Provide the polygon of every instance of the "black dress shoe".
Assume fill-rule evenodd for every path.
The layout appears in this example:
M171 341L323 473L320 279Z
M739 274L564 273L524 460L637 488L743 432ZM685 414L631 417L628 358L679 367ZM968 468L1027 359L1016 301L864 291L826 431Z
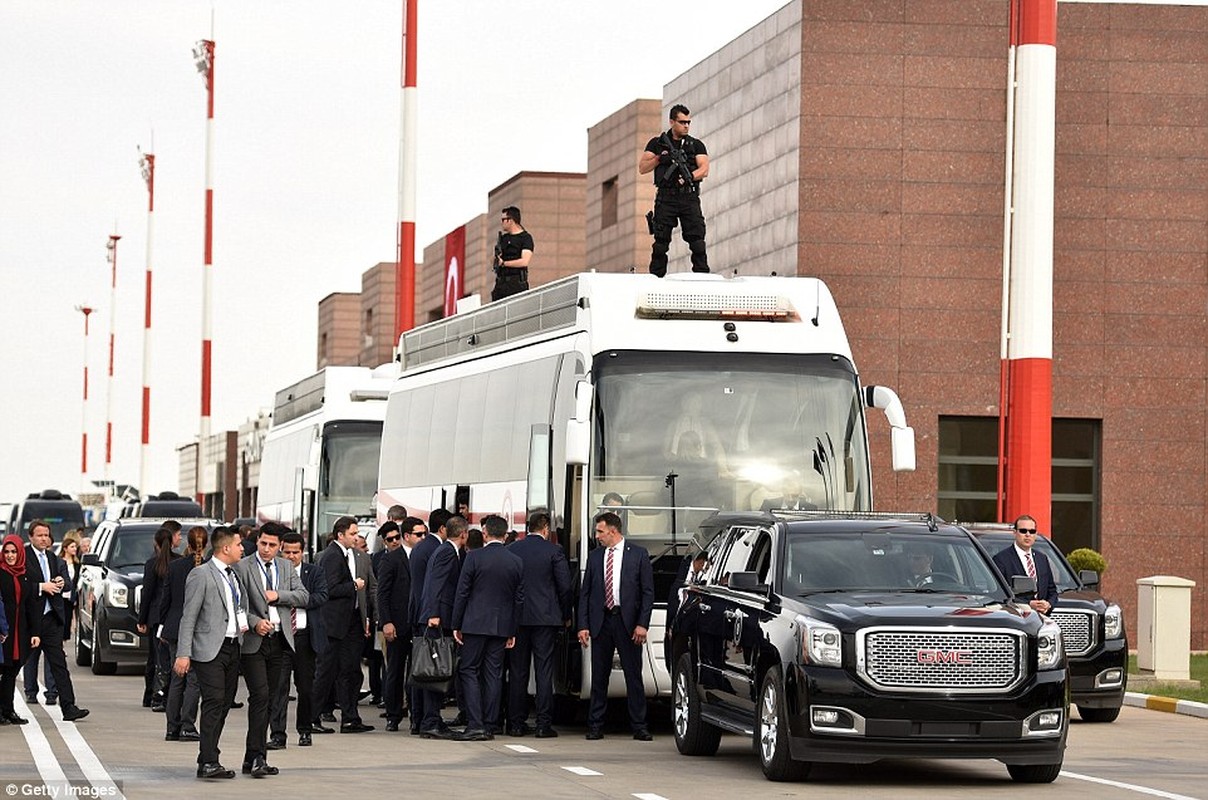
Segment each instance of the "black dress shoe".
M23 725L28 723L28 719L21 717L14 712L7 712L4 716L8 723L16 725Z
M62 711L63 721L73 722L84 718L88 716L91 711L75 706L65 706Z
M507 730L508 736L515 737L522 737L531 733L532 729L525 723L519 723L521 724L509 726Z
M310 732L314 734L330 734L335 733L335 729L327 727L319 723L313 723Z
M250 763L244 763L242 767L242 773L257 778L279 774L279 769L268 764L263 757L257 757Z
M244 703L240 701L232 701L230 708L233 709L240 709L244 707Z
M308 747L312 746L312 739L310 733L299 733L298 747Z
M159 704L153 703L150 708L152 712L159 713L166 713L166 706L163 704Z
M647 729L638 729L633 734L633 739L639 741L652 741L652 736Z
M203 779L233 779L235 776L235 771L227 769L217 762L210 762L199 765L196 773L198 778Z
M595 728L589 728L586 734L585 738L588 740L599 740L603 739L603 735L602 730Z
M397 732L399 729L399 722L396 720L388 720L385 726L385 730L391 732Z
M180 741L191 742L196 742L200 741L200 733L195 730L183 730L179 736Z
M27 704L34 705L38 704L37 694L26 694L25 698ZM149 701L144 704L149 706Z
M357 722L341 724L340 733L345 734L359 733L368 732L374 730L374 726L366 725L362 722Z
M265 750L281 750L286 749L287 744L284 736L279 737L274 736L266 743Z
M489 741L495 737L488 731L483 729L468 729L462 733L454 735L456 741Z
M410 735L416 736L420 735L420 727L416 724L412 724L410 727Z
M454 740L460 735L446 727L422 730L419 731L419 737L426 739L431 739Z
M538 727L535 734L535 738L557 738L559 734L556 730L551 727Z
M384 708L384 703L382 699L378 695L374 695L369 698L369 704L375 707L380 708Z
M175 742L181 740L181 736L179 732L167 732L164 737L165 741L170 741Z
M319 719L323 722L337 722L333 712L324 712L320 714Z
M463 726L467 725L468 721L466 716L464 712L460 712L449 724L453 726Z
M58 702L57 696L49 696L45 698L45 705L50 706L56 705Z

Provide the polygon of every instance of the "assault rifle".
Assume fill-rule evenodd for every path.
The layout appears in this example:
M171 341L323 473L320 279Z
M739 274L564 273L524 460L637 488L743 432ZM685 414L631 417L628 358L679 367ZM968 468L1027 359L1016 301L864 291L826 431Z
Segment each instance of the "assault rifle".
M498 233L497 240L495 244L492 265L494 272L498 276L503 268L502 245L502 241L505 234L502 231Z
M677 148L673 146L668 134L664 131L659 142L664 145L672 163L670 168L664 173L662 184L669 188L680 188L687 191L695 192L698 188L693 176L693 166L688 163L688 155L683 147Z

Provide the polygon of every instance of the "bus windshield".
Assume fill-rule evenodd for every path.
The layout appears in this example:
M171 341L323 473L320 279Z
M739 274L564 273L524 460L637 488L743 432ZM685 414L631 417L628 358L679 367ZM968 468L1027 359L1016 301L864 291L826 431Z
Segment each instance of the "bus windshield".
M347 515L356 517L371 514L374 496L377 490L378 464L381 445L382 422L330 422L325 426L316 523L318 530L329 531L337 518Z
M868 510L871 504L866 438L856 377L846 360L789 354L725 354L618 352L596 358L593 452L590 470L592 510L619 505L628 535L665 537L690 534L704 517L718 510L805 509Z

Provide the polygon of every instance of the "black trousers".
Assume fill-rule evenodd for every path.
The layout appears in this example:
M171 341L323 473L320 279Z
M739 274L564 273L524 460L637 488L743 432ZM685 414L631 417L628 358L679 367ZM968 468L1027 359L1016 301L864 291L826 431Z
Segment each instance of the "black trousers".
M503 666L507 639L503 637L464 634L458 671L460 680L459 688L462 693L459 703L466 713L467 730L484 730L489 725L494 726L499 718L503 678Z
M491 300L496 301L526 291L529 287L527 280L527 269L522 270L514 268L503 267L497 275L496 282L491 294Z
M589 728L603 728L608 696L608 688L614 652L618 653L625 679L627 695L627 703L631 726L634 731L646 728L646 701L642 673L642 646L632 643L632 631L626 630L620 614L606 614L601 631L591 639L591 690L588 723Z
M383 699L385 703L387 720L397 722L403 720L403 698L406 691L406 680L411 648L410 638L405 635L398 635L393 642L387 642L385 655L386 661L383 689Z
M291 676L297 688L297 702L295 726L298 733L309 733L314 715L313 704L316 658L310 639L310 629L302 629L294 633L295 650L284 649L280 680L270 704L270 729L274 737L284 738L288 725L288 702L291 680Z
M179 733L183 731L195 731L197 718L200 689L196 671L191 669L183 679L172 670L170 674L166 704L166 733ZM178 642L169 640L167 644L170 660L174 660Z
M220 754L219 743L230 707L237 689L240 658L238 641L233 638L225 640L215 658L210 661L191 661L191 667L197 674L201 697L200 730L200 740L198 764L218 763Z
M552 726L554 653L558 630L557 626L520 626L513 649L509 653L508 727L518 727L527 720L530 666L535 667L536 691L536 727L541 728Z
M365 637L361 626L359 614L355 613L343 638L329 637L324 652L319 656L314 687L314 696L318 705L322 704L334 687L337 705L341 708L342 724L359 722L361 718L357 709L357 698L362 680L361 657Z
M248 692L248 728L246 737L244 763L250 763L256 758L265 756L270 703L280 683L283 654L289 650L282 633L276 632L263 638L257 652L240 654L240 667Z
M68 709L77 705L72 683L66 660L63 643L64 627L54 612L43 614L40 646L38 648L46 662L54 679L55 689L60 699L61 706Z
M701 208L699 195L694 192L677 192L661 189L656 196L654 208L654 238L649 272L659 277L666 275L669 248L673 232L677 224L681 225L681 235L691 251L692 272L709 272L705 242L706 226Z
M11 663L0 664L0 715L6 715L14 713L14 695L16 688L18 674L21 670L21 664Z

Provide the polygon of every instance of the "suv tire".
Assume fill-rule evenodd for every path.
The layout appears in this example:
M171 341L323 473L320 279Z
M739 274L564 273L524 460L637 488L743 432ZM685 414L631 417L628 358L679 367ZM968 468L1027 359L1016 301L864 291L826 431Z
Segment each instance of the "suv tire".
M691 756L711 756L718 752L722 731L701 718L700 698L693 672L691 654L683 653L677 663L673 683L672 715L676 747L681 754Z
M790 752L786 700L784 696L784 687L779 667L772 667L767 672L762 681L756 713L755 743L765 777L774 781L796 781L805 779L810 771L811 763L792 760Z
M1017 782L1024 783L1051 783L1057 778L1062 768L1062 763L1054 764L1031 764L1027 765L1013 764L1008 764L1007 769L1012 779Z
M1109 723L1115 721L1119 715L1121 707L1097 708L1078 706L1078 710L1081 720L1088 723Z
M83 644L83 637L81 628L77 627L74 646L75 660L76 665L82 667L90 666L92 660L91 653L91 649Z

